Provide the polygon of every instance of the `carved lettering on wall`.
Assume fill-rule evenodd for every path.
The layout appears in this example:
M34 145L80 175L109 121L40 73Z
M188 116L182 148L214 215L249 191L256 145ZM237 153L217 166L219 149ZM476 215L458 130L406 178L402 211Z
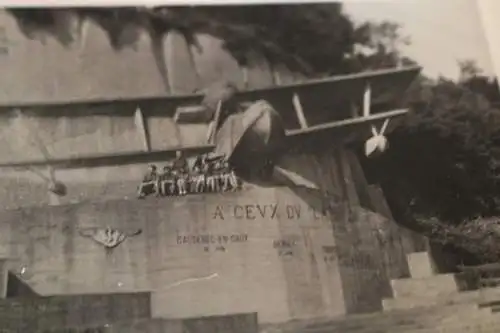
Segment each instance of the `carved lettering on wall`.
M199 235L178 235L176 241L178 245L208 245L213 244L217 245L216 250L221 251L225 251L225 245L232 243L242 243L248 241L248 235L246 234L217 235L212 234L203 234Z
M301 215L301 206L299 205L286 205L286 214L288 219L300 219Z
M285 238L273 240L273 248L274 248L278 251L278 255L282 257L293 256L294 254L294 249L298 243L298 240L301 238L297 236L290 236Z
M239 220L254 220L267 219L271 220L278 219L283 219L294 220L304 218L317 220L329 215L335 207L329 204L320 205L317 207L311 207L306 205L294 204L283 204L271 203L269 204L247 204L225 205L217 205L211 213L211 218L215 220L224 220L229 218Z
M80 229L79 232L83 237L88 237L92 239L96 242L100 244L109 249L115 248L128 238L137 235L143 231L141 229L131 230L122 231L108 227L105 228L90 228Z

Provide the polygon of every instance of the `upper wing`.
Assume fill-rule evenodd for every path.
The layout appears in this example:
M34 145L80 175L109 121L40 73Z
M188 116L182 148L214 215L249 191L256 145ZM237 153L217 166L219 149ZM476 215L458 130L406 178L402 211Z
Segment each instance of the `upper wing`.
M370 131L370 126L378 123L389 117L395 117L404 114L407 110L397 110L384 113L374 113L364 117L353 115L351 108L353 104L361 105L367 84L371 89L371 104L376 105L391 103L399 99L420 71L420 67L376 71L332 77L318 80L312 80L302 83L285 85L269 88L239 92L235 97L242 103L265 99L276 109L283 119L290 143L320 139L326 135L329 139L332 134L346 139L356 132ZM56 158L9 163L1 163L0 167L35 167L48 165L55 167L71 168L146 162L169 159L175 156L175 152L181 150L188 156L210 152L214 149L214 145L201 143L193 146L175 146L160 150L140 151L123 153L101 154L63 158ZM203 96L199 94L160 98L142 99L131 101L110 101L102 103L132 103L139 107L149 115L160 113L166 117L166 110L177 109L176 114L169 114L179 122L188 122L207 121L204 109L199 107ZM297 110L299 103L303 113ZM115 110L121 110L118 106Z

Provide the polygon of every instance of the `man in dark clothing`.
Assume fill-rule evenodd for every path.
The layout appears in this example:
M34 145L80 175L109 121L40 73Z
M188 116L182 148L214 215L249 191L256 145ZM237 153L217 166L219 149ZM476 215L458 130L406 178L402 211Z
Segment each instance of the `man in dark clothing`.
M224 160L223 165L223 179L222 177L223 183L223 191L230 191L228 190L234 191L238 189L240 185L237 177L234 171L231 167L228 161Z
M160 176L159 175L160 181L161 193L166 196L174 195L175 191L175 183L171 165L167 165L163 167L163 171Z
M138 192L138 196L139 198L143 198L148 195L154 193L158 194L159 192L158 176L157 171L157 167L152 164L148 166L148 170L144 176L141 184L139 187Z
M206 177L205 173L206 156L204 153L203 155L199 155L196 159L193 166L193 175L191 179L191 192L196 193L200 193L204 192L205 189Z
M178 194L183 196L187 194L187 187L189 167L188 163L182 152L183 151L176 151L176 158L173 163L173 170L175 177L176 185Z
M173 163L173 169L178 172L181 173L187 173L189 170L189 166L187 161L182 151L177 151L176 154L176 158Z

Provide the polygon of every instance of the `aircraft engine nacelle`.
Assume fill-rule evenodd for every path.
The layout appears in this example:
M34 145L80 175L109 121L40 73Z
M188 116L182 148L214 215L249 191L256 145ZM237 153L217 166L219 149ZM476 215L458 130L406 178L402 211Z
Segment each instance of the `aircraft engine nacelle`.
M67 193L67 188L65 184L61 182L57 181L54 181L49 184L48 190L52 193L58 196L65 196Z
M254 103L248 108L244 112L230 116L226 121L217 135L216 142L216 153L228 157L232 164L238 169L254 170L267 167L270 160L277 157L278 153L281 149L285 139L285 132L282 118L270 104L261 100Z

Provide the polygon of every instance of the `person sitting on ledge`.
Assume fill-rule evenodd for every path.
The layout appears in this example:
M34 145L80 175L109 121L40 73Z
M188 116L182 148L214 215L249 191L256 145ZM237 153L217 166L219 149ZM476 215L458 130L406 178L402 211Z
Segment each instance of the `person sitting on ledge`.
M205 173L206 181L206 188L208 192L215 192L217 188L215 173L215 166L213 161L207 161L204 172Z
M230 191L228 190L234 191L238 189L240 185L237 177L234 171L231 167L228 161L224 160L222 167L222 172L223 178L222 176L223 184L223 191Z
M193 166L193 173L194 173L191 179L191 192L196 193L202 193L205 189L206 178L204 172L206 161L206 157L205 155L201 155L197 157Z
M173 169L179 172L186 173L189 171L189 166L187 161L182 151L176 151L176 157L173 163Z
M215 192L219 192L224 189L223 188L224 170L223 166L224 160L220 159L213 162L214 164L214 172L213 172L215 180Z
M161 191L163 195L167 196L171 196L175 194L175 182L172 167L172 165L168 164L164 166L162 174L160 176Z
M159 192L158 179L157 169L156 165L152 164L151 163L148 167L148 171L146 173L143 178L143 180L139 187L138 192L138 196L139 198L143 198L149 195L154 193L158 194Z
M184 168L175 168L174 166L173 171L173 176L175 184L176 193L174 194L183 196L187 194L187 189L188 175Z

